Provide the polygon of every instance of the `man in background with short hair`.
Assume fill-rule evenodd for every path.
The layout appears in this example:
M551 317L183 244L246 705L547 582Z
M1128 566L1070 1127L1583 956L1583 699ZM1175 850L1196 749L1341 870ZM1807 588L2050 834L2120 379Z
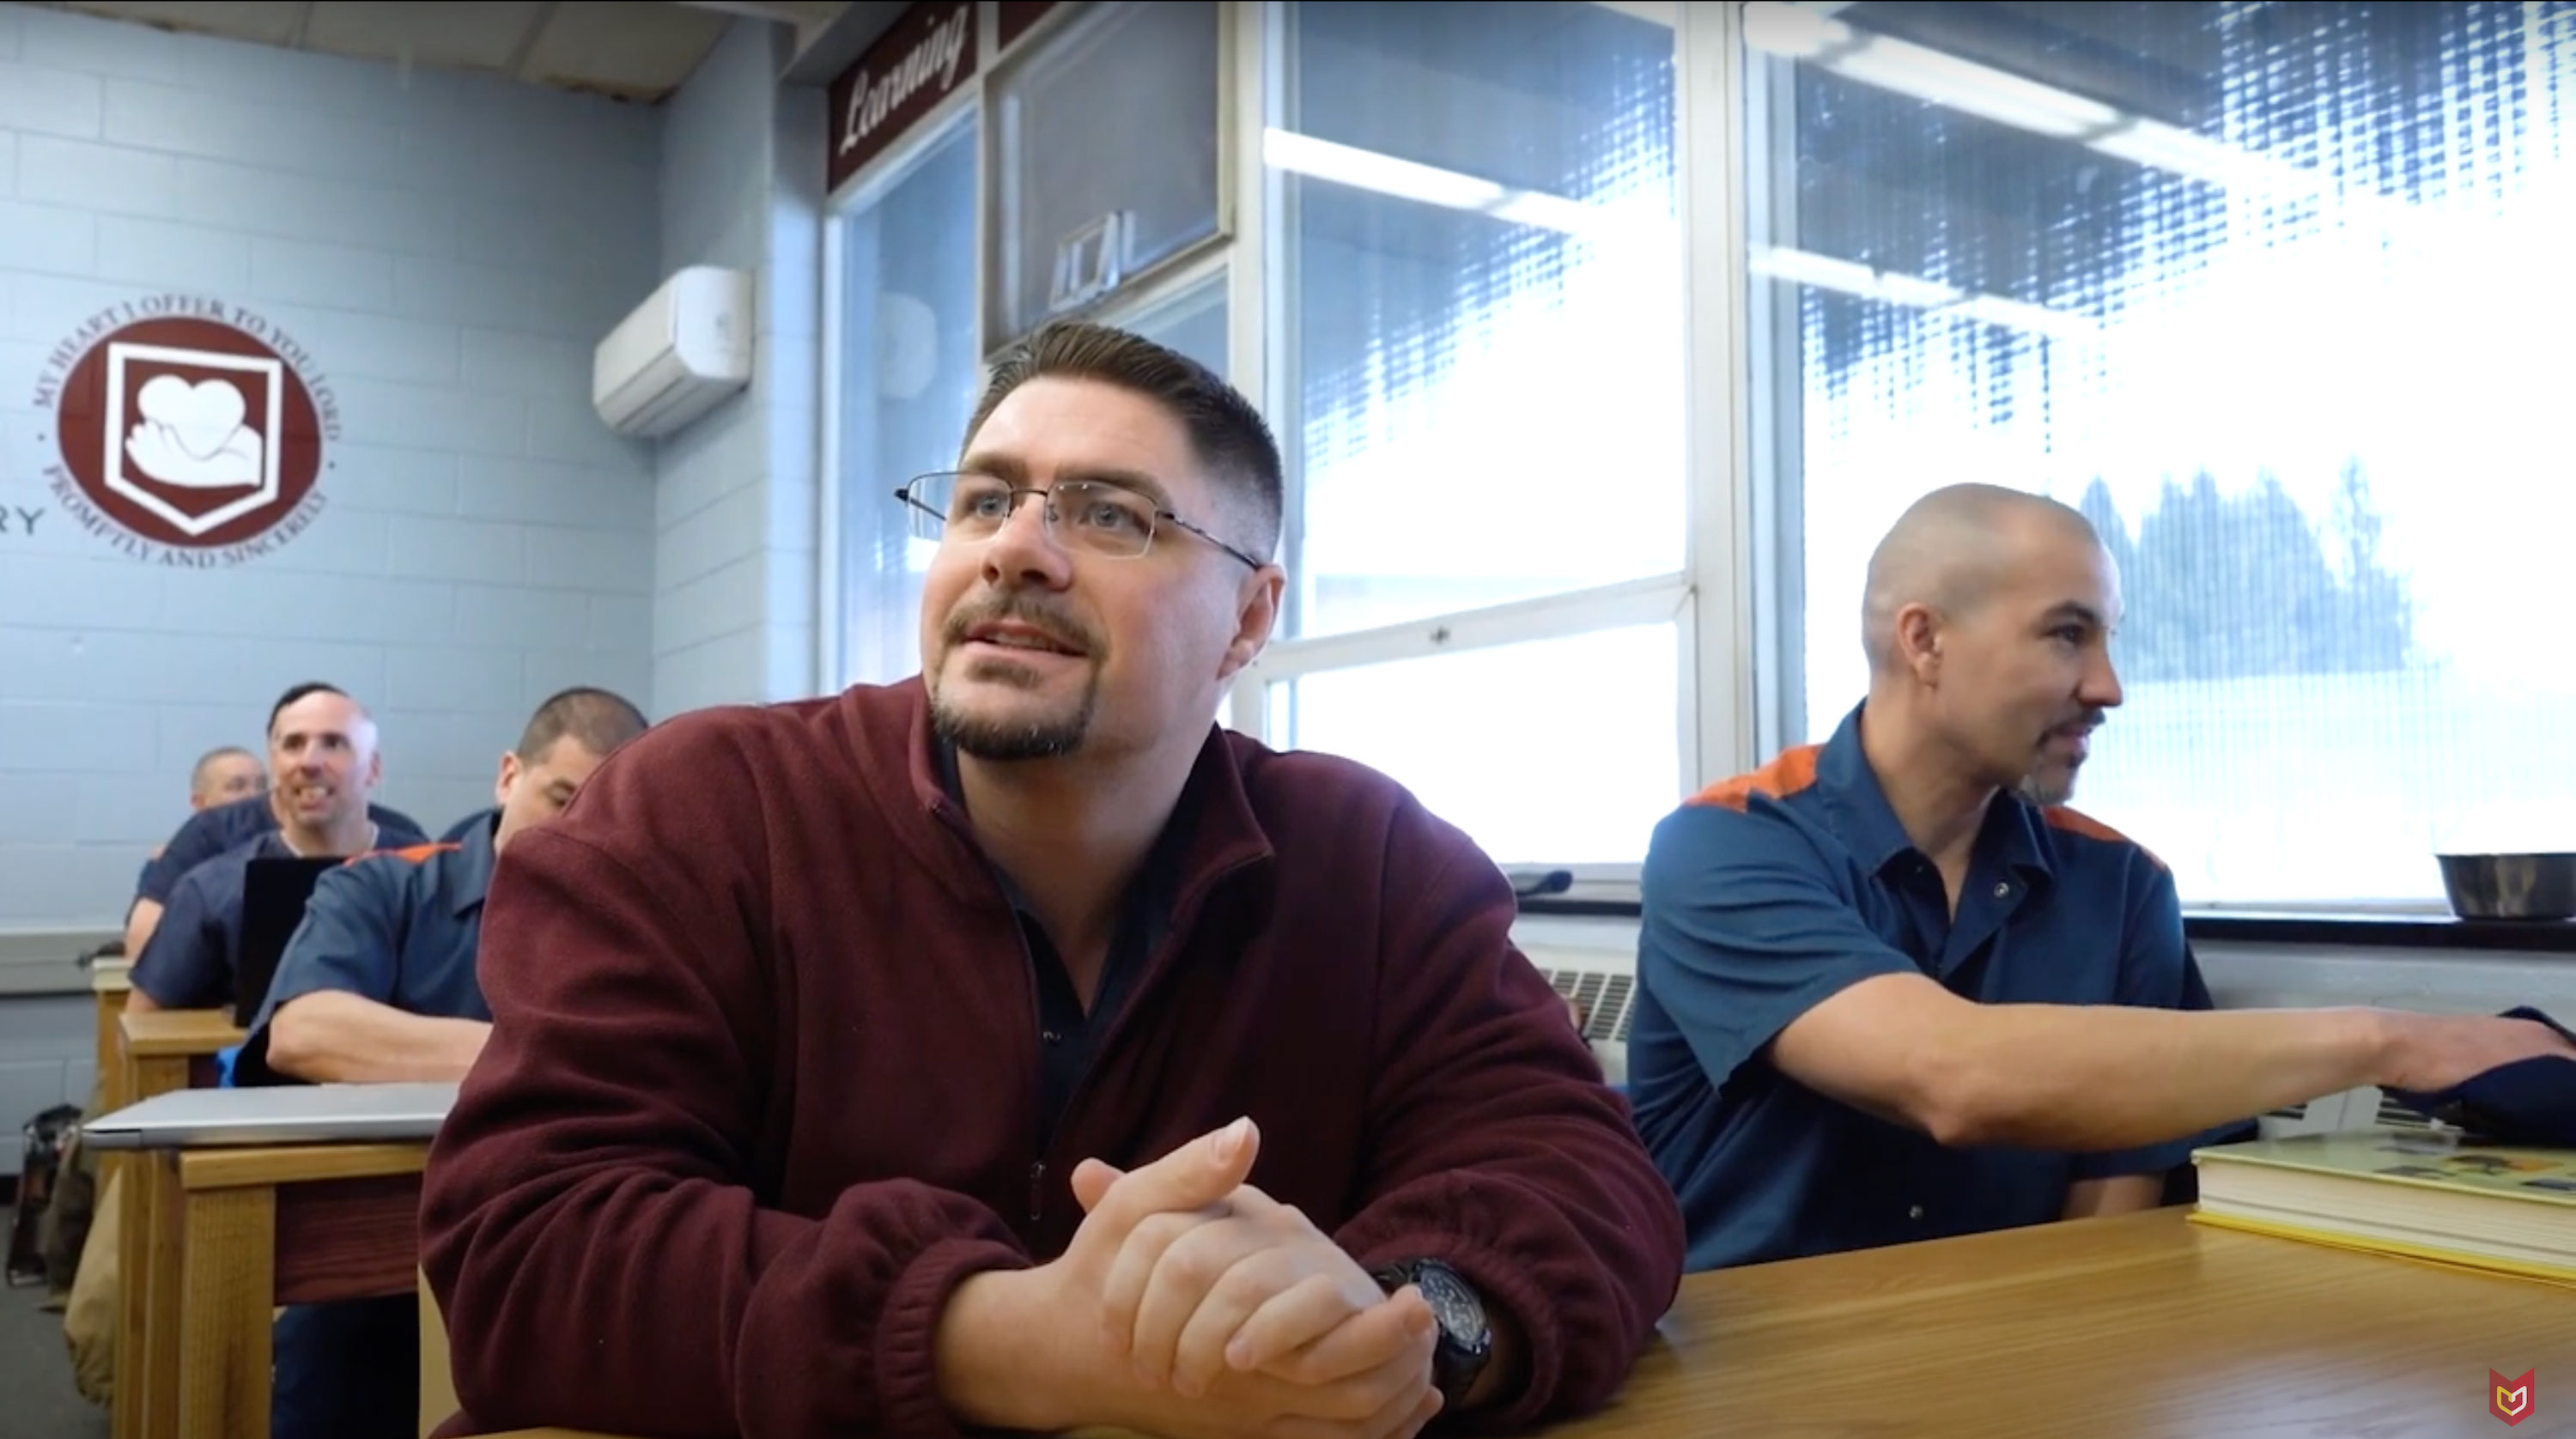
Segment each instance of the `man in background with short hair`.
M201 755L191 772L189 807L192 814L216 806L262 795L266 788L266 774L257 755L239 746L223 746ZM155 846L148 852L144 875L148 878L152 862L161 859L167 843ZM144 880L139 876L138 889Z
M191 772L190 809L196 811L264 794L267 784L266 772L258 755L241 746L224 746L209 751L198 760Z
M193 868L262 834L275 831L283 824L284 801L278 794L252 794L200 807L163 846L155 851L141 873L126 922L123 951L130 957L140 956L154 933L180 880ZM323 682L306 682L291 687L272 705L267 730L271 772L283 775L287 762L280 756L279 716L288 708L317 693L347 697L345 690ZM421 826L404 813L370 804L369 816L389 834L423 835Z
M220 1006L233 1001L249 867L253 859L338 857L424 842L424 836L410 823L375 819L369 800L381 773L376 726L363 708L335 687L312 685L290 690L273 713L269 733L274 782L264 810L277 821L186 871L171 891L167 909L132 962L127 1009L134 1012ZM176 855L189 832L183 829L164 861ZM234 807L203 811L193 825Z

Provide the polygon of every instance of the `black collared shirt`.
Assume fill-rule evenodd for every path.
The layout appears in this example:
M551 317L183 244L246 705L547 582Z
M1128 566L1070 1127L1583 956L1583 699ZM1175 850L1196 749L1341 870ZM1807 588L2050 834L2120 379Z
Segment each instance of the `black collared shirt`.
M1067 965L1021 888L996 864L987 861L1018 919L1032 971L1041 1054L1040 1143L1043 1148L1084 1072L1170 926L1181 859L1187 845L1186 803L1177 807L1128 888L1090 1007L1086 1011ZM953 748L943 743L936 747L943 787L961 811L966 807Z

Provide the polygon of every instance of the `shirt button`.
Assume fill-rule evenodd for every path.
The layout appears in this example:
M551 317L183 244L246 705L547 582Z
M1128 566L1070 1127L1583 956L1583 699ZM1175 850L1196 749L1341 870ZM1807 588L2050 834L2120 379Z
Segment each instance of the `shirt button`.
M2000 899L2008 896L2010 892L2010 883L1998 881L1993 889L1994 896Z
M1908 1208L1908 1219L1919 1221L1923 1216L1923 1207L1916 1203Z

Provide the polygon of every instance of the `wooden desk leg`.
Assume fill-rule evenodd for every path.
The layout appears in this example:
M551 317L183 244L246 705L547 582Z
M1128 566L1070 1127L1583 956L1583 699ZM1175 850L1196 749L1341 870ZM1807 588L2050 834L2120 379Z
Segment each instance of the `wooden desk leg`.
M276 1190L265 1186L190 1192L183 1197L177 1439L230 1439L267 1434L270 1418Z
M142 1334L132 1362L120 1355L118 1392L128 1384L138 1385L142 1416L141 1439L175 1439L179 1429L178 1382L180 1362L183 1217L177 1154L167 1151L135 1154L130 1172L147 1194L145 1233L149 1236L141 1271L121 1280L143 1290Z
M148 1306L147 1255L153 1233L148 1176L150 1156L124 1153L103 1156L102 1183L114 1185L119 1209L117 1243L117 1317L111 1406L113 1439L143 1439L146 1432L145 1323Z

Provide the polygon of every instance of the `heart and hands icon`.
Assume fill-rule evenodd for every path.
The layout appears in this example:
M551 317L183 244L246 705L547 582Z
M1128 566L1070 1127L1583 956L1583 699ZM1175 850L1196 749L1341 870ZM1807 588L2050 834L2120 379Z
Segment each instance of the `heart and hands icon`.
M177 376L164 374L145 382L138 397L142 419L131 427L124 447L131 462L149 478L174 487L198 489L238 488L260 484L263 477L263 436L244 423L247 405L240 389L227 381L211 379L192 385Z

